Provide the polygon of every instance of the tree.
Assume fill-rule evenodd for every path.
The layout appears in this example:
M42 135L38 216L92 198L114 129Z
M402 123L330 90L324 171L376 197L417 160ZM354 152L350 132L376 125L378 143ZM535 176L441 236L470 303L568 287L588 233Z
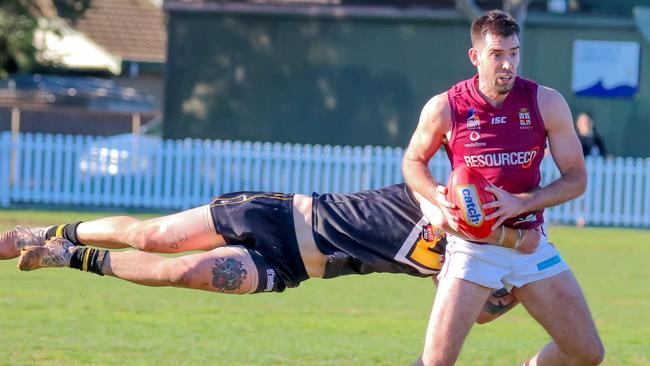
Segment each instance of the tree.
M34 45L34 32L40 27L55 31L61 26L51 22L39 22L40 19L48 19L59 18L72 23L79 19L90 6L92 0L1 0L0 5L0 79L11 73L32 71L41 65L38 59L39 50Z

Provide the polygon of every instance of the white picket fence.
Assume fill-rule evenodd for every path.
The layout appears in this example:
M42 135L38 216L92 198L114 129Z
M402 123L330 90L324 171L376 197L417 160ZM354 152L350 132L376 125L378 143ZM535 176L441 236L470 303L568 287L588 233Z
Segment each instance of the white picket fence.
M50 205L80 205L172 210L186 209L208 203L211 198L227 192L242 190L291 192L307 194L314 192L349 192L381 187L402 181L401 164L403 149L386 147L351 147L228 141L180 140L176 141L126 135L108 138L64 135L21 134L13 141L10 133L4 131L0 136L0 206L8 207L13 204L30 203ZM587 193L581 198L546 211L546 219L551 222L572 224L582 215L589 224L615 226L650 227L650 159L618 158L614 159L588 158L589 185ZM443 153L435 156L430 165L432 174L438 181L445 181L450 172L449 162ZM549 158L542 165L543 185L560 176Z

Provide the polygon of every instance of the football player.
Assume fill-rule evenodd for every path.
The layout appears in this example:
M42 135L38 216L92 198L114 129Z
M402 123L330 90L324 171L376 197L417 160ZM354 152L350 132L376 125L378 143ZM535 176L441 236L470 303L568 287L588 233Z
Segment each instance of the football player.
M171 215L141 221L131 217L121 216L41 228L16 228L0 236L0 257L6 259L20 255L19 268L25 270L52 267L72 268L101 275L107 275L147 286L171 286L235 294L284 291L288 287L295 287L308 278L332 278L344 275L381 272L400 273L423 277L436 276L441 269L446 243L445 233L439 229L443 215L436 206L426 202L421 205L405 184L399 184L379 189L347 194L315 194L311 196L265 192L241 192L226 194L214 199L210 204ZM503 291L495 291L477 320L482 323L495 318L514 306L515 298ZM486 241L511 247L516 239L511 228L506 235L494 234ZM540 237L539 231L532 231L524 240L522 247L533 251ZM189 251L202 251L173 258L152 253L180 253ZM136 248L132 251L109 251L113 248Z

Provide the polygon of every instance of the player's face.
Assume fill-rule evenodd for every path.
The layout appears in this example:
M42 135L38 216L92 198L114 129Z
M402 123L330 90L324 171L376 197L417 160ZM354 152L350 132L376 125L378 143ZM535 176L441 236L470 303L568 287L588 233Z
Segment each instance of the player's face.
M470 57L472 57L472 61L477 67L478 73L484 88L489 88L486 91L500 95L507 94L513 87L519 61L519 42L517 34L505 38L500 36L488 33L480 44L475 49L474 56L470 51Z

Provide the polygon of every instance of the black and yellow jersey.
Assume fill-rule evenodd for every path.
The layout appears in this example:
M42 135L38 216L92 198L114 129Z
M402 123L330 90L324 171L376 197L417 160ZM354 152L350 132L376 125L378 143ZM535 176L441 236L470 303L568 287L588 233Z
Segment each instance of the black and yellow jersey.
M432 227L422 213L419 206L406 184L398 184L383 188L347 194L313 194L313 214L312 219L314 239L320 251L329 257L325 270L325 279L350 274L365 274L378 272L401 273L424 277L437 274L441 267L441 257L444 253L446 242L443 231Z

